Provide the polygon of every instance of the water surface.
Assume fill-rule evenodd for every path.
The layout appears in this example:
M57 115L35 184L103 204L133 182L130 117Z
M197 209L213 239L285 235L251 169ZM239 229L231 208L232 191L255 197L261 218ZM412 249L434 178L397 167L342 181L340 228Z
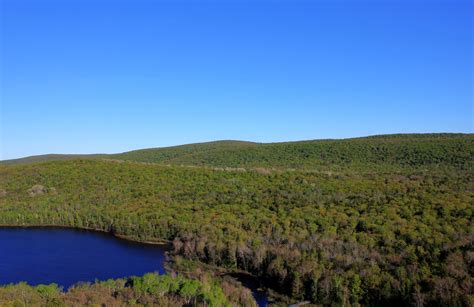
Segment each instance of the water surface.
M165 273L164 264L169 245L153 245L129 241L117 238L109 234L93 231L62 228L20 228L0 228L0 285L25 281L31 285L56 283L66 289L79 282L93 282L97 279L103 280L127 277L134 275L138 276L148 272ZM234 277L252 291L259 306L265 306L267 302L266 293L259 289L259 283L252 278L243 275Z
M157 272L161 274L165 272L163 265L168 246L144 244L118 239L108 234L92 231L55 228L0 228L0 284L16 283L21 281L25 281L32 285L56 283L66 288L80 281L92 282L96 279L102 280L139 275L149 272Z

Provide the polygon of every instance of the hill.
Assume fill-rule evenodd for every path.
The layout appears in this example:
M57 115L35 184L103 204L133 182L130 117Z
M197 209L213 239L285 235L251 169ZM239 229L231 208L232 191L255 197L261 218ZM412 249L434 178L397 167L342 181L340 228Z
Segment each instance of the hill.
M82 158L98 158L103 155L92 155L94 154L89 155L85 154L86 155L74 154L48 154L44 155L38 155L21 158L16 159L4 160L0 161L0 164L8 165L23 164L38 163L52 161L59 161L75 159Z
M310 169L319 168L368 168L384 166L405 167L410 167L440 165L448 165L456 167L468 167L466 164L474 154L474 135L450 134L414 134L410 135L391 135L339 140L325 140L273 143L255 143L228 141L194 144L175 147L139 150L108 156L114 159L180 165L187 165L215 167L234 167L253 168L257 167Z
M101 158L163 164L231 168L323 169L328 170L353 169L357 170L388 169L442 166L468 169L472 167L471 158L474 154L474 134L397 134L338 140L321 140L275 143L257 143L238 141L221 141L192 144L170 147L136 150L118 154L79 156L89 158ZM1 161L2 164L13 164L77 158L79 155L45 155L13 160Z

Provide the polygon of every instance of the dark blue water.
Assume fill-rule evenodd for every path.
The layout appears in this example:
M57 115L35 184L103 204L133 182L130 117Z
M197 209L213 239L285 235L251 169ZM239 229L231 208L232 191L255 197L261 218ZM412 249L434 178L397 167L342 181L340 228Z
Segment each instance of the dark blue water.
M66 288L78 282L93 282L97 279L102 280L140 275L149 272L165 273L164 265L165 253L170 248L165 245L153 245L133 242L116 238L108 234L92 231L61 228L0 228L0 285L25 281L31 285L55 283ZM258 289L258 281L243 275L234 277L252 291L259 306L265 306L267 302L266 292Z
M227 275L232 277L239 281L243 286L248 288L252 291L253 295L259 306L264 307L262 306L267 306L268 302L268 298L267 291L262 288L262 285L257 278L247 274L241 273L229 273Z
M142 275L147 272L155 272L164 273L163 267L167 246L143 244L118 239L110 235L98 232L79 230L52 228L36 228L32 229L20 228L0 228L0 284L16 283L21 281L25 281L32 285L56 283L66 288L80 281L92 282L96 279L103 280L114 278L127 277L133 275Z

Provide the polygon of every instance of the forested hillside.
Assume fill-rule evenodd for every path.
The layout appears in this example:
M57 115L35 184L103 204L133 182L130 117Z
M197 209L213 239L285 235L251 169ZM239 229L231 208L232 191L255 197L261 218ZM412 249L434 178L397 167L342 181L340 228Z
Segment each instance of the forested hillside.
M473 305L473 198L474 194L473 157L473 135L404 135L346 140L272 144L226 143L231 148L223 149L219 143L201 145L221 148L205 150L196 149L178 157L149 161L135 153L123 158L174 164L204 165L213 167L188 167L88 159L80 159L21 165L0 165L0 225L59 225L103 230L145 241L168 240L173 242L174 252L185 257L228 268L245 270L261 278L269 286L292 297L295 301L304 299L323 304L390 304ZM312 167L332 167L332 163L341 166L336 172L313 171Z
M8 165L23 164L36 163L52 161L58 161L75 159L82 158L98 158L102 155L92 155L60 154L47 154L45 155L30 156L23 158L7 160L0 161L0 164Z
M108 156L111 158L134 161L181 165L194 165L214 167L273 168L326 169L355 169L360 170L389 168L393 170L400 168L415 168L440 165L445 165L468 168L473 166L466 164L474 154L474 135L450 134L401 134L341 140L324 140L278 143L255 143L226 141L187 145L175 147L139 150Z
M474 134L400 134L398 135L386 135L340 140L324 140L276 143L256 143L236 141L222 141L184 145L180 146L132 151L119 154L103 155L53 155L35 156L21 159L2 161L1 164L16 164L80 158L101 158L176 165L186 165L227 168L260 168L322 170L355 170L360 171L385 170L396 171L402 168L408 169L432 167L451 167L467 169L472 168L471 158L474 154Z

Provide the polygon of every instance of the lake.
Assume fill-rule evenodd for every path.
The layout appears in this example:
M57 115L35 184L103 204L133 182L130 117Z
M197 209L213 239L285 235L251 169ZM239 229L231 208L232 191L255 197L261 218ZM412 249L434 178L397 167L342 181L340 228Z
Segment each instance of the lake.
M56 283L67 288L79 281L88 281L92 282L96 279L105 280L104 279L125 277L133 275L141 275L147 272L155 272L164 273L163 263L169 246L142 244L116 238L108 234L92 231L57 228L0 228L0 284L23 281L33 285L42 284Z
M109 234L93 231L68 229L64 228L18 228L0 228L0 285L25 281L32 285L55 283L67 288L78 282L92 282L96 279L103 280L111 278L120 278L135 275L142 275L147 272L165 273L164 265L166 254L170 247L166 245L155 245L139 243L116 238ZM265 307L267 300L265 292L257 290L251 283L243 282L243 284L250 287L259 305Z

